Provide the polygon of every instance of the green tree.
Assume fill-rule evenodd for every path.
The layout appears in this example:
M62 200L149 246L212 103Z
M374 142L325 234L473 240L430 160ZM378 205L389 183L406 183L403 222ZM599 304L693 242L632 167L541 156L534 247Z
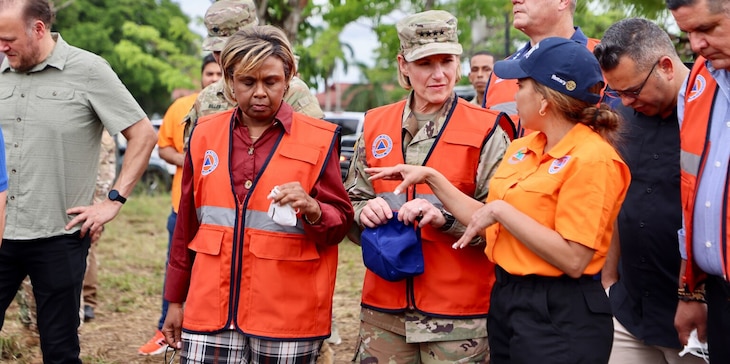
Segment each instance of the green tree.
M394 24L396 20L404 15L430 9L444 9L456 15L459 20L459 38L465 50L463 58L467 58L477 50L487 49L499 57L511 54L528 39L523 33L513 28L511 16L512 4L507 0L409 0L387 1L355 0L332 0L315 2L308 0L256 0L260 21L264 23L280 26L289 36L300 58L299 69L302 78L315 88L332 85L334 71L338 64L345 68L358 68L363 76L363 82L371 86L353 88L346 97L351 98L353 107L364 107L391 102L402 97L404 93L398 86L393 92L383 92L383 86L394 84L399 43ZM664 24L668 16L664 0L580 0L576 13L576 23L591 37L600 38L607 27L614 22L627 16L643 16ZM357 48L358 44L349 44L338 37L345 27L352 24L369 29L376 34L378 45L372 55L375 64L369 66L355 59L351 50Z
M177 88L195 89L199 84L200 50L201 38L187 27L190 19L181 11L179 5L169 0L67 0L58 6L54 31L59 31L67 42L75 46L88 50L105 58L146 112L150 115L163 113L170 104L170 92Z

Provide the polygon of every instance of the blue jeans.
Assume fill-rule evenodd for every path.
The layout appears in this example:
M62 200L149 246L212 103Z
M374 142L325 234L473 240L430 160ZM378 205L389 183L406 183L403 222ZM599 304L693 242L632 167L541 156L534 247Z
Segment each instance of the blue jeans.
M162 295L161 314L160 318L158 322L158 329L162 329L167 313L169 305L169 302L164 298L165 290L164 288L166 279L166 270L169 258L171 243L175 227L177 216L173 209L168 217L167 224L167 229L169 234L167 250L165 265L165 280L163 280Z

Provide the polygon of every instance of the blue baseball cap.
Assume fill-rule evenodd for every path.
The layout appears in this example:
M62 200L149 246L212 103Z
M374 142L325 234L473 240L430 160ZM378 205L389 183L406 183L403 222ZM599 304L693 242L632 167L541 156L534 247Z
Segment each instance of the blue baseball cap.
M589 89L599 82L604 81L597 59L584 45L569 39L557 37L551 37L542 40L536 44L520 59L499 61L495 63L494 71L497 76L504 79L511 79L530 78L543 85L571 97L594 104L599 102L601 94L592 93Z
M387 223L374 228L365 228L361 236L361 245L364 263L367 268L382 278L393 282L424 273L424 260L421 243L420 229L416 228L412 225L406 225L402 222L397 220L397 211Z

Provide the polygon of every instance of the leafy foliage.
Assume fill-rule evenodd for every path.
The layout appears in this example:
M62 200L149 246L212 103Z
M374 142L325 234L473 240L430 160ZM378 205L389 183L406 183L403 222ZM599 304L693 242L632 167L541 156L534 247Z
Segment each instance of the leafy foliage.
M410 0L384 1L357 0L255 0L260 23L278 25L288 35L300 57L299 68L301 78L315 88L330 87L337 69L358 68L363 77L361 81L374 87L356 88L348 96L361 107L392 102L406 94L397 87L393 92L380 92L384 85L395 85L396 61L399 43L394 24L403 16L428 9L444 9L457 16L459 23L459 38L464 48L464 60L476 51L487 50L501 58L512 53L528 39L511 25L512 3L507 0ZM174 88L194 88L198 85L201 37L188 28L189 19L172 0L65 0L59 7L56 28L69 43L99 54L106 59L148 113L162 113L170 103L169 94ZM664 25L669 17L664 0L579 0L574 21L591 37L599 38L610 24L627 16L645 16ZM339 37L347 26L374 33L378 40L370 65L355 59L354 50L361 45L348 43Z
M394 83L396 72L396 57L399 45L394 23L405 15L429 9L444 9L457 16L459 23L459 38L464 48L464 60L476 51L487 50L501 58L511 54L528 39L523 33L512 27L512 3L506 0L444 0L440 1L402 0L389 2L360 0L330 0L314 10L312 14L322 16L323 25L310 29L310 33L300 37L308 44L297 49L304 61L299 65L304 80L314 85L330 85L337 62L357 67L364 78L363 83L374 85L373 89L382 91L382 85ZM659 24L666 23L667 16L664 0L600 0L584 1L577 2L575 21L587 35L599 39L605 30L613 23L627 16L642 16L657 19ZM345 26L365 27L377 35L378 44L372 56L375 65L368 65L353 59L339 49L346 47L357 48L356 44L346 44L332 34L340 34ZM361 92L365 95L342 95L352 97L355 107L381 102L391 102L403 96L403 92L384 93L374 92L370 88L356 87L349 92L356 93Z
M148 114L163 113L170 104L170 92L177 88L195 89L199 83L199 68L201 62L198 55L202 39L188 28L189 18L180 10L179 5L169 0L68 0L58 10L54 31L59 31L67 42L75 46L88 50L105 58L140 104Z

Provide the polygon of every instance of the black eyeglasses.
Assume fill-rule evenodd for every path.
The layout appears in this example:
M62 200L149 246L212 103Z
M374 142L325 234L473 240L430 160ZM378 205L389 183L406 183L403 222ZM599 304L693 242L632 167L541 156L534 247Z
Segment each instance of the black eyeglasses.
M640 94L653 72L655 68L660 62L658 60L652 67L646 77L643 81L638 87L633 90L611 90L608 92L612 93L618 97L626 97L637 98Z

